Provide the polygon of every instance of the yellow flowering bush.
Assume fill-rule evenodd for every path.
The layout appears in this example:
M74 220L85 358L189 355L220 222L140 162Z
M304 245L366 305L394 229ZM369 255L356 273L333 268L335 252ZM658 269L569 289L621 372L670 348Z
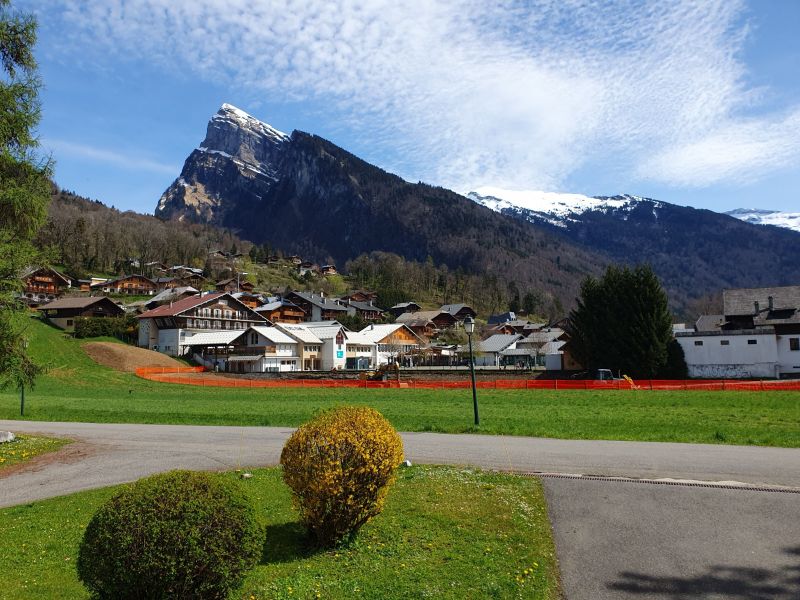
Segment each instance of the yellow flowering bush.
M284 480L293 492L293 499L303 522L321 546L332 546L355 534L360 527L381 511L390 485L394 482L397 467L403 459L402 441L398 433L380 413L368 407L341 407L323 413L296 430L284 446L281 456Z

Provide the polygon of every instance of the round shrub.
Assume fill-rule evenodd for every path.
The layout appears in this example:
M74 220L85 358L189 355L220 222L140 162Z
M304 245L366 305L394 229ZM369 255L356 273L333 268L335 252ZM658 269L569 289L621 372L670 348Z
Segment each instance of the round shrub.
M259 559L263 543L263 531L256 518L256 512L238 483L209 474L186 471L175 471L146 478L126 487L100 507L89 523L80 546L77 566L79 578L96 599L222 599L240 585L245 574Z
M295 431L282 449L283 478L292 491L295 506L299 509L301 520L321 546L333 546L351 536L366 522L381 511L390 485L394 480L396 469L403 458L402 440L388 421L377 411L364 407L340 407L321 414Z

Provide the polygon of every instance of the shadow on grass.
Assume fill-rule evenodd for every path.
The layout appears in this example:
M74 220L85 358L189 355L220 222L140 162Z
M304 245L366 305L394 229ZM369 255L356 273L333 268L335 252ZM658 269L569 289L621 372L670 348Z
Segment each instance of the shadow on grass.
M770 569L746 567L712 566L705 573L691 577L653 576L641 573L629 572L620 572L618 580L607 585L609 589L626 593L679 600L689 598L721 597L735 599L762 600L795 600L800 598L800 564L795 557L800 557L800 546L783 548L783 553L791 557L791 564Z
M287 522L279 524L268 525L266 529L266 537L262 552L261 564L285 563L310 557L322 551L314 545L312 539L303 525L297 522Z

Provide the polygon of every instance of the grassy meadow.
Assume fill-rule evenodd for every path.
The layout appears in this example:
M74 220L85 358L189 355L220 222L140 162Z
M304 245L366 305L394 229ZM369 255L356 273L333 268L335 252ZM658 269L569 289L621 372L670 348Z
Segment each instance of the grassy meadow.
M306 598L344 599L355 598L391 599L396 598L535 598L545 600L561 597L557 562L541 484L536 479L444 467L414 467L401 470L382 514L367 524L350 545L331 551L312 551L292 507L288 488L282 483L280 469L255 470L253 478L243 482L267 527L262 559L233 597L246 600ZM5 543L0 546L0 598L80 599L89 597L76 575L77 550L86 525L98 506L113 495L116 488L106 488L0 510L0 526ZM233 472L220 477L236 477Z
M470 390L267 388L257 389L206 388L153 382L95 364L81 349L80 342L35 319L30 319L31 351L50 371L40 378L35 389L26 393L26 419L52 421L188 424L298 426L322 409L341 404L370 405L384 414L399 431L471 432L562 438L688 442L800 447L800 392L732 392L615 390L479 390L481 427L472 426L472 402ZM8 391L0 394L0 419L19 419L19 394Z

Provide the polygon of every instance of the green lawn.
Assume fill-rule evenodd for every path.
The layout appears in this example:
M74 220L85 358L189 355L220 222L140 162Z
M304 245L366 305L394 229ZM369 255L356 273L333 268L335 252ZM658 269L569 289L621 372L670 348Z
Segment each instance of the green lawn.
M152 382L96 365L80 348L80 342L63 335L58 330L31 319L31 352L52 368L26 396L26 419L65 421L298 426L321 409L342 403L371 405L385 415L399 431L473 432L471 391L467 390L355 389L253 389L207 388ZM694 442L800 447L800 392L702 392L627 390L615 391L479 390L481 421L480 432L487 433L565 438ZM0 394L0 419L19 419L19 397L13 393Z
M68 440L46 437L25 435L19 434L13 442L8 442L0 444L0 472L5 468L23 462L30 460L39 455L55 451L70 442Z
M263 558L234 597L243 599L304 598L456 598L527 598L548 599L561 597L558 570L541 484L535 479L442 467L415 467L400 470L398 481L390 493L384 512L365 526L351 545L334 551L315 552L308 549L303 528L299 525L279 469L255 470L253 479L243 481L267 526ZM4 542L0 547L0 598L76 599L88 597L75 573L78 545L85 527L96 508L113 494L115 488L107 488L0 510L0 527Z

